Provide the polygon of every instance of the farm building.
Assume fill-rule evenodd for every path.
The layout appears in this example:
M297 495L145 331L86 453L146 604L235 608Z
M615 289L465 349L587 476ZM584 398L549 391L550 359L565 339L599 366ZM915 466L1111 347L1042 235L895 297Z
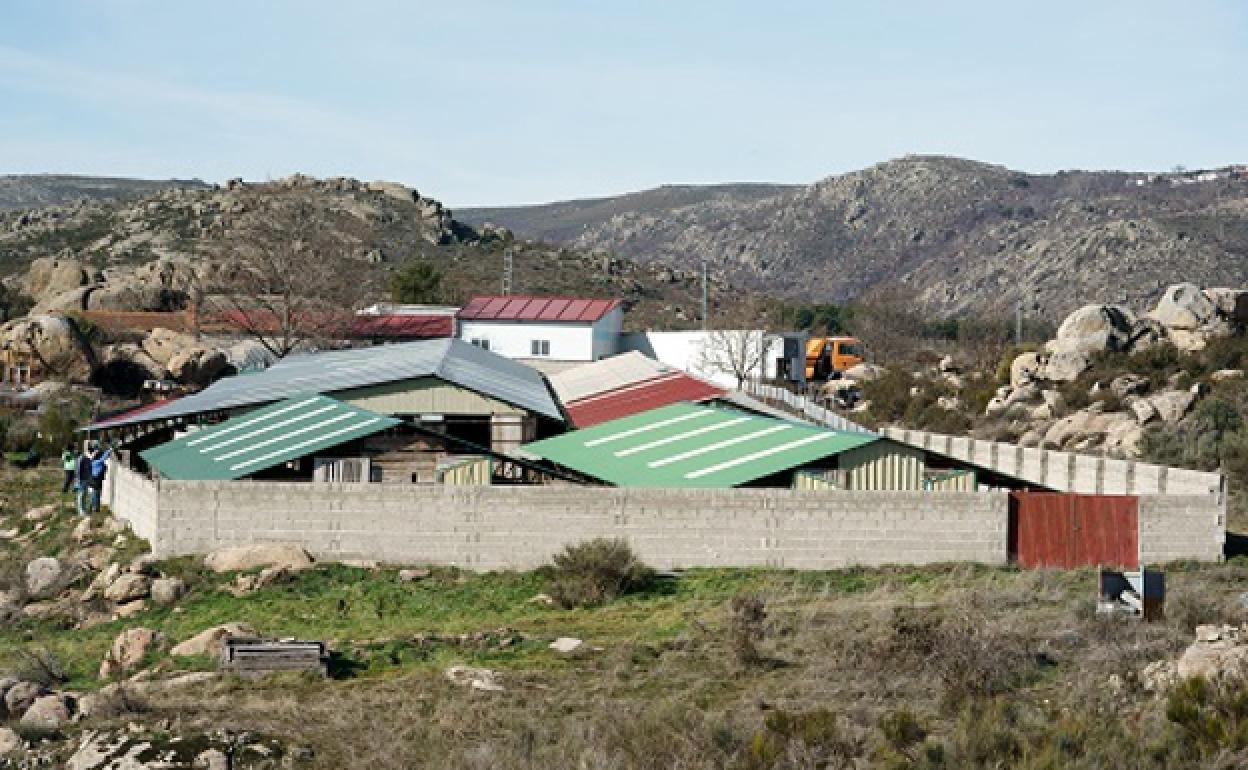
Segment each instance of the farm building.
M586 299L508 295L504 296L477 296L470 299L457 314L459 338L509 358L557 362L579 362L594 361L617 353L622 326L623 308L619 300Z
M922 451L867 433L828 430L808 424L738 411L679 402L522 446L521 453L602 483L628 487L690 488L775 487L807 489L914 490L930 489L935 484L974 489L974 474L956 470L930 474Z
M525 442L563 430L564 418L540 372L459 340L440 339L289 357L262 372L222 379L199 393L99 421L85 429L94 435L119 440L136 468L146 464L142 451L175 440L185 431L206 427L296 396L319 395L398 421L359 440L356 455L368 458L368 481L432 483L444 466L466 456L503 455ZM515 472L500 466L498 472Z

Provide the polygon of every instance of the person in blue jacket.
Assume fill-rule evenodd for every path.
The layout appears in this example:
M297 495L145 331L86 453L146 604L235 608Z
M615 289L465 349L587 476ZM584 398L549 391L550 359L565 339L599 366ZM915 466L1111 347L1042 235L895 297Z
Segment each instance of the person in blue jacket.
M90 513L98 513L100 509L102 489L108 466L108 461L112 454L112 447L107 447L95 452L91 462Z

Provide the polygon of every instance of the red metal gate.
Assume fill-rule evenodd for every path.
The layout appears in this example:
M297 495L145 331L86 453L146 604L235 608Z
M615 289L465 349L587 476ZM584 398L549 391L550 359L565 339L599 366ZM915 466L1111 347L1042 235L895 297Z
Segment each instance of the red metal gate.
M1138 499L1134 496L1090 495L1036 492L1013 492L1010 501L1009 544L1011 557L1021 566L1070 568L1099 565L1138 569Z

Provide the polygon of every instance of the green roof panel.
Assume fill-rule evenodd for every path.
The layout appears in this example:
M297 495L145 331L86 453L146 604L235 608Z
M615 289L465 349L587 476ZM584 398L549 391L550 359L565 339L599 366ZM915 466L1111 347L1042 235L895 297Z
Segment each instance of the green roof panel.
M309 394L295 397L238 416L214 426L191 432L177 439L141 452L141 457L167 478L181 480L224 480L240 478L398 425L401 421L321 395Z
M733 487L877 441L877 435L832 431L810 425L729 410L679 403L524 445L520 450L578 472L622 487Z

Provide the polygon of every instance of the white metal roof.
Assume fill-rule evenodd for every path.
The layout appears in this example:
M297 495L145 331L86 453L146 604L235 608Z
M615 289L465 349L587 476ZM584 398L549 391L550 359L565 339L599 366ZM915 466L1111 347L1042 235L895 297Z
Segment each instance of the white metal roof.
M365 348L292 355L261 372L240 375L220 380L202 391L122 421L110 421L98 427L112 427L274 402L301 393L329 393L410 379L433 376L464 388L553 419L562 419L561 413L540 373L522 364L456 339L436 339Z
M631 351L578 366L549 376L550 383L562 403L566 403L654 378L677 370L639 352Z

